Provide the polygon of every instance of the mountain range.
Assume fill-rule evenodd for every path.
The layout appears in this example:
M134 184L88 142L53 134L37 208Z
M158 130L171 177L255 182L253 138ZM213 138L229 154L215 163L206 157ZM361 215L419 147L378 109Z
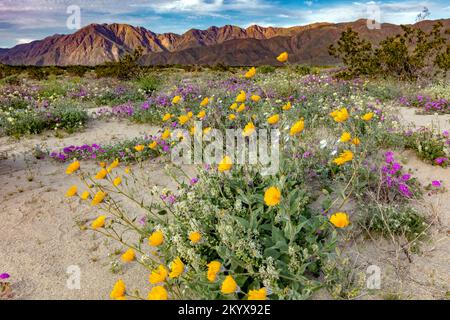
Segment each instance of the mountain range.
M365 18L354 22L340 23L316 23L304 26L298 26L286 28L253 26L244 29L237 26L228 25L221 27L211 27L205 30L192 29L181 35L173 33L158 34L144 28L123 24L91 24L72 34L64 35L58 34L26 44L21 44L9 49L0 49L0 63L18 65L95 65L110 61L117 61L123 55L139 47L143 48L144 55L139 62L146 65L187 64L214 65L220 63L226 65L249 65L278 64L274 57L284 51L290 52L290 62L320 65L337 63L339 61L329 55L327 49L329 45L336 42L343 31L350 27L359 33L362 37L376 44L386 37L401 33L400 25L382 23L380 29L369 30ZM425 20L414 25L428 32L437 20ZM444 28L450 28L450 19L443 19Z

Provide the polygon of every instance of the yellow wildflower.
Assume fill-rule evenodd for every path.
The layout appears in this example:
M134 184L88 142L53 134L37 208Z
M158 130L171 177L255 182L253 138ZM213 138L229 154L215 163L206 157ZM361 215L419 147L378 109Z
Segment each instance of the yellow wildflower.
M228 116L229 120L233 120L237 117L236 116L235 114L231 114Z
M241 112L245 110L245 105L243 102L237 109L236 111L239 112Z
M88 191L84 191L81 195L80 198L83 200L87 200L89 198L90 194Z
M119 164L119 159L116 158L110 165L110 168L116 168Z
M162 120L165 122L171 119L172 115L170 113L166 113L163 117Z
M370 112L365 114L360 118L363 119L365 121L369 121L373 118L374 114L373 112Z
M187 114L187 115L190 120L193 116L193 112L191 111L190 110Z
M336 227L339 228L343 228L349 225L350 221L349 222L349 217L346 213L342 212L336 212L338 213L334 213L329 219L332 224Z
M279 115L277 114L270 116L267 120L268 124L274 125L274 124L278 123L279 119Z
M106 216L102 215L100 216L92 222L91 226L93 229L97 229L102 227L106 224L105 223Z
M236 292L238 288L237 284L233 278L232 276L228 275L224 280L221 286L221 292L224 294L231 294Z
M149 240L149 244L154 247L156 247L162 244L164 240L164 236L162 231L161 230L157 230L150 235Z
M167 129L162 133L161 138L161 139L165 140L170 137L170 131L171 130Z
M105 168L106 166L106 162L100 162L100 167Z
M120 176L116 177L113 181L113 185L117 187L117 186L121 184L122 180Z
M210 98L206 97L201 101L200 106L204 107L205 106L209 103L209 99Z
M246 94L245 92L241 90L237 97L236 98L236 102L238 103L242 103L246 101Z
M203 133L204 135L208 135L211 131L212 130L211 127L207 127L203 129Z
M166 289L162 286L156 286L152 288L148 295L147 299L150 300L167 300L168 298L168 294Z
M339 141L344 143L350 141L351 137L351 134L347 132L343 132L343 134L341 136Z
M292 105L291 106L291 102L287 102L286 104L282 106L282 110L286 111L291 109Z
M266 288L262 288L258 290L249 290L248 295L248 300L266 300L267 292Z
M201 239L201 234L198 232L191 232L189 235L189 239L190 239L192 243L196 243L200 241Z
M77 194L77 187L76 185L72 185L67 191L66 193L66 197L71 197Z
M105 169L103 168L95 175L95 179L104 179L108 173L109 172Z
M169 278L173 279L178 277L183 273L184 269L184 264L178 256L171 264L171 271L169 275Z
M100 204L104 199L106 195L106 193L102 191L98 191L95 195L91 203L91 205L95 206L96 205Z
M244 78L249 78L247 79L254 77L256 74L256 69L257 68L253 67L251 68L246 72L244 76L246 77Z
M207 113L203 110L202 110L198 113L197 117L202 120L204 117L205 119L206 114Z
M135 253L133 249L129 248L121 257L122 261L126 262L130 262L134 260L135 258Z
M330 116L333 117L334 121L337 122L342 122L346 121L349 117L349 116L348 112L346 108L342 108L338 110L336 110L330 113Z
M126 287L124 283L120 278L115 284L110 294L110 296L112 299L116 299L116 300L124 298Z
M167 269L162 265L159 265L159 267L151 272L150 276L149 277L149 281L151 284L155 284L163 282L166 280L168 273Z
M233 110L237 108L237 103L233 103L230 107L231 110Z
M187 115L181 115L178 119L180 124L183 125L188 121L189 121L189 116Z
M242 133L243 136L246 137L252 135L255 131L255 127L253 123L251 122L249 122L244 128L243 132Z
M355 145L359 145L360 143L360 139L357 137L355 137L353 138L351 143Z
M259 95L252 95L251 98L252 101L255 102L259 102L261 98Z
M125 169L125 173L128 174L132 173L131 172L131 168L130 167L126 167Z
M301 133L304 129L304 121L305 120L301 119L295 123L290 129L290 135L292 136L296 134Z
M66 174L71 174L78 170L80 168L80 164L79 161L76 160L74 161L70 164L69 165L66 169Z
M219 164L218 166L218 170L221 171L221 172L230 170L232 166L232 161L230 157L229 156L225 156Z
M207 278L210 282L214 282L216 280L217 276L221 269L221 263L217 261L213 261L208 264Z
M340 154L339 157L335 158L333 161L335 164L340 165L341 165L347 162L352 160L353 158L353 154L351 151L347 150L346 150Z
M273 186L272 186L265 191L264 197L264 201L266 205L270 206L274 206L279 204L281 199L281 193L279 189L277 187Z
M151 142L148 146L149 148L154 150L155 148L156 150L157 145L157 141L155 141Z
M276 59L280 62L283 63L287 61L288 59L288 53L286 52L281 53Z
M181 101L181 97L177 95L177 96L174 97L172 101L172 102L175 106L177 104Z
M140 152L144 150L145 146L143 145L137 145L133 148L137 151Z

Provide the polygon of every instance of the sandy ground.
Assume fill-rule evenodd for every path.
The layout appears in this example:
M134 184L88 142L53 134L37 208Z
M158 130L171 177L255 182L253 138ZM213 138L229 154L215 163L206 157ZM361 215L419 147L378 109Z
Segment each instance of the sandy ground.
M57 138L51 133L13 141L5 137L0 138L0 155L7 153L9 158L0 160L0 196L2 207L0 229L0 272L10 272L14 298L22 299L107 299L112 286L118 278L122 278L131 288L148 289L148 272L136 264L127 265L118 273L111 272L111 262L119 259L114 253L121 247L116 243L107 241L79 228L78 222L92 219L98 214L78 200L68 201L64 196L67 187L79 181L64 174L65 165L48 160L36 160L29 154L36 144L43 144L52 150L73 144L78 145L85 143L104 143L156 132L157 128L115 121L95 121L85 131L62 138ZM384 298L387 293L397 294L403 298L442 299L450 289L450 211L450 192L445 192L437 195L427 196L421 205L434 222L430 230L430 239L423 245L422 254L413 255L409 260L397 247L386 241L378 241L353 244L352 250L359 256L357 263L361 268L371 264L380 265L382 272L382 290L365 296L369 298ZM412 168L420 181L425 184L437 179L442 181L444 186L450 190L450 177L449 170L425 164L407 151L403 156L408 159L406 166ZM147 161L144 166L144 172L154 184L171 187L175 186L164 172L164 164L157 161ZM406 122L414 122L417 126L428 125L436 121L436 117L415 115L413 110L402 108L399 114ZM67 267L77 265L81 272L81 289L69 289L66 284L70 276L67 272ZM441 129L450 129L449 116L439 116L437 120Z
M104 299L109 297L109 292L116 280L121 277L131 287L143 289L149 287L147 272L137 264L126 265L121 273L116 274L111 271L111 262L119 260L115 252L122 248L117 243L100 238L91 232L81 230L76 222L94 219L99 214L78 199L68 200L64 196L67 187L80 181L75 177L70 177L64 174L66 165L47 160L37 160L29 155L24 160L24 155L38 143L44 141L50 150L73 144L108 142L117 139L130 138L156 132L157 128L141 125L129 125L125 122L98 122L84 131L61 139L49 135L32 137L13 142L6 138L0 139L0 152L8 152L9 157L0 161L0 196L2 207L0 230L0 272L8 272L11 276L14 298L23 299ZM153 161L147 161L144 166L146 174L163 186L171 186L171 182L164 172L164 164ZM68 289L67 282L71 274L67 273L69 266L78 266L81 273L81 289ZM92 169L96 165L91 163Z
M403 161L405 171L409 169L423 186L428 186L433 180L440 180L443 187L442 192L436 193L425 193L423 200L413 205L421 212L427 216L430 225L428 229L428 238L423 241L417 254L406 254L402 247L408 244L407 239L396 239L396 242L377 238L372 241L359 238L356 242L352 242L347 250L353 258L354 265L362 272L366 273L367 267L373 265L380 267L381 273L381 290L364 290L360 298L365 299L392 299L396 298L405 299L448 299L450 290L450 175L449 168L444 168L428 164L417 158L414 152L406 150L396 156ZM402 124L409 124L416 127L432 127L439 131L450 130L450 115L419 115L414 108L399 107L390 109L397 114Z

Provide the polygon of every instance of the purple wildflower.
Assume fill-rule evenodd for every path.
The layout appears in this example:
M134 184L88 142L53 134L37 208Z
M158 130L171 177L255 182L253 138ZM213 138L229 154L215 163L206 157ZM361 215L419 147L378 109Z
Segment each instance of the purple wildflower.
M0 279L2 280L10 278L10 275L7 273L3 273L1 274L0 275Z
M433 181L432 182L432 186L437 187L441 187L441 182L439 180L435 180Z
M398 186L399 190L402 194L403 196L407 197L411 197L412 195L411 191L410 191L408 186L405 184L399 184Z

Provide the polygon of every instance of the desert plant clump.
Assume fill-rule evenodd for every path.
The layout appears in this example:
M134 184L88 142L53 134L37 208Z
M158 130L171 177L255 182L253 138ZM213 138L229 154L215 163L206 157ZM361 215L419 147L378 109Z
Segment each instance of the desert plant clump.
M448 72L448 56L449 46L446 42L445 36L450 30L442 30L443 26L442 22L437 22L429 32L422 31L421 29L402 25L402 33L382 40L376 48L367 40L360 38L359 34L350 28L343 32L336 45L330 45L329 50L330 55L340 59L347 68L341 72L340 76L346 78L364 75L389 75L396 78L413 80L423 76L428 76L439 70L445 73Z

